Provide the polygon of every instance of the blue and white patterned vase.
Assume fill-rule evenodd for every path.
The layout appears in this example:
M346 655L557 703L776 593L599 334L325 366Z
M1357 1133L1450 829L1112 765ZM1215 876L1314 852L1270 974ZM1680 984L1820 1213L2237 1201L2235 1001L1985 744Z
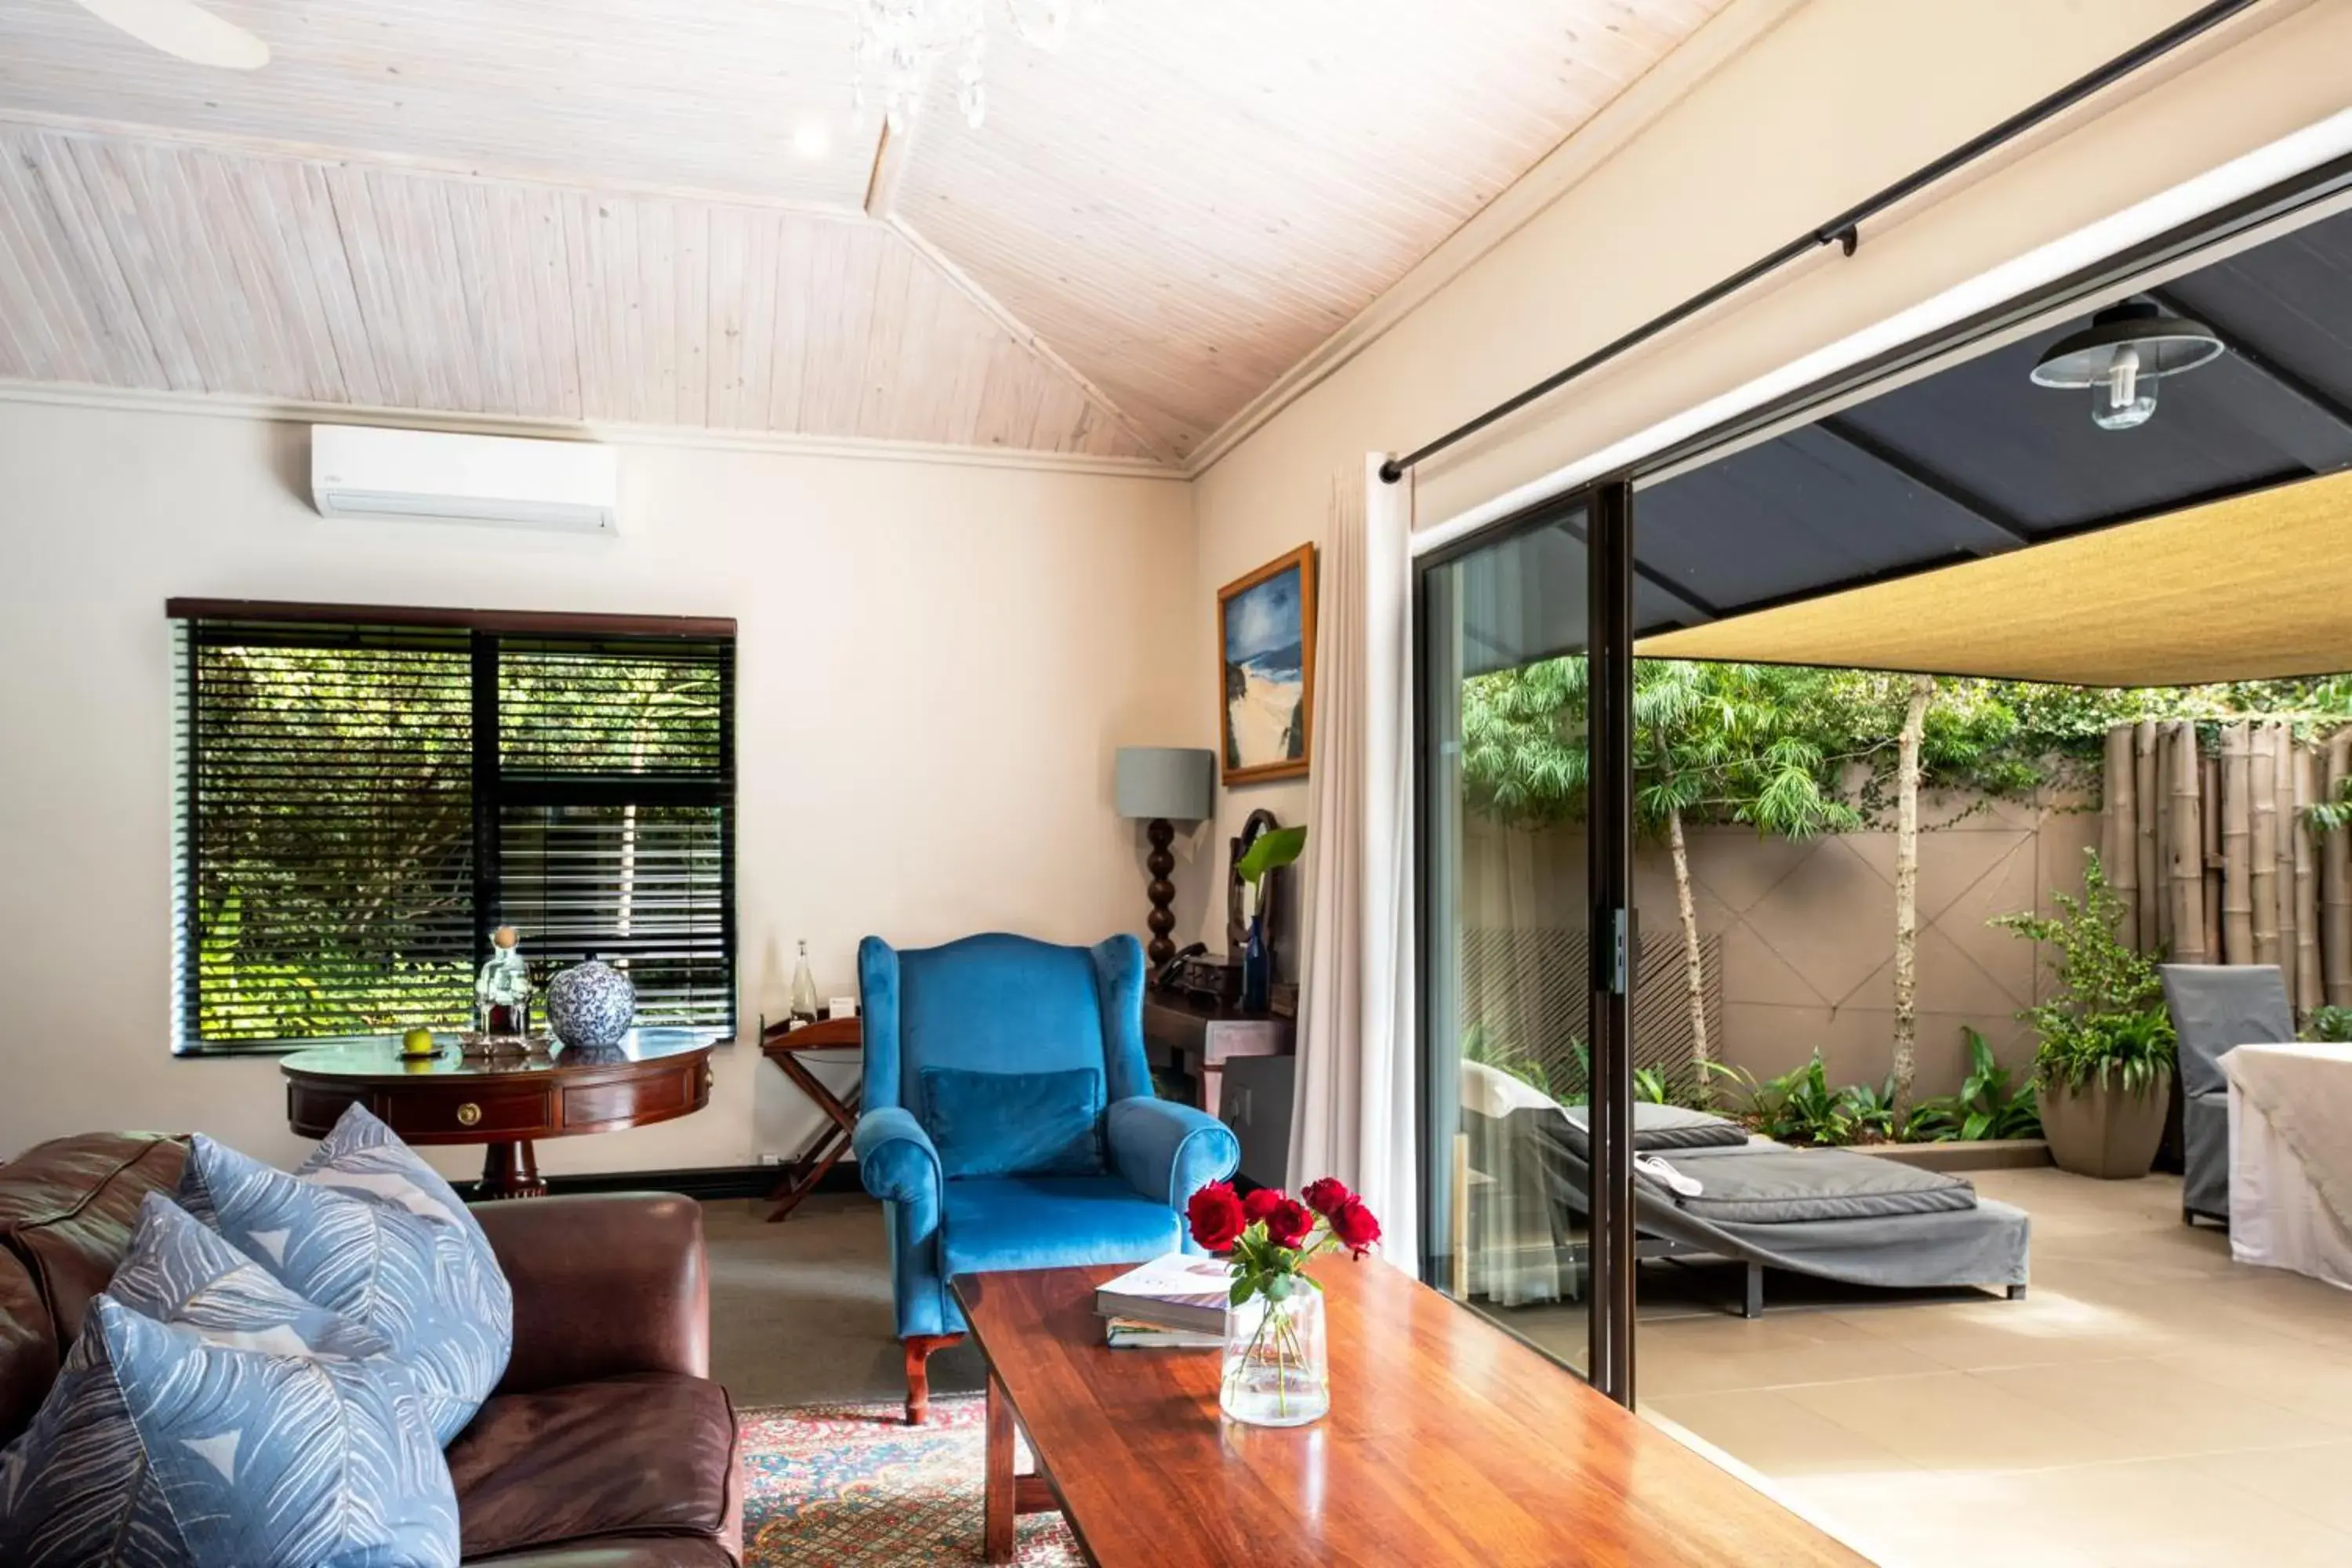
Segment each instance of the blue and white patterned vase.
M548 985L545 1003L548 1026L566 1047L596 1051L615 1045L627 1031L635 1018L636 1001L634 985L624 974L593 959L557 974Z

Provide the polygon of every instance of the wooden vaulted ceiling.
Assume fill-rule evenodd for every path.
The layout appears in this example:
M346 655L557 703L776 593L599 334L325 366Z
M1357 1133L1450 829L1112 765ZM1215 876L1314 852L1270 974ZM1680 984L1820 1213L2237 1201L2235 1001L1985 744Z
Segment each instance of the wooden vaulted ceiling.
M945 79L895 147L850 115L851 14L838 0L209 0L212 10L265 37L275 58L257 73L205 71L145 48L64 0L0 4L0 378L416 411L676 426L1007 448L1176 465L1705 21L1726 0L1551 0L1464 8L1412 0L1111 0L1055 55L1031 49L1003 25L990 43L986 123L967 127Z

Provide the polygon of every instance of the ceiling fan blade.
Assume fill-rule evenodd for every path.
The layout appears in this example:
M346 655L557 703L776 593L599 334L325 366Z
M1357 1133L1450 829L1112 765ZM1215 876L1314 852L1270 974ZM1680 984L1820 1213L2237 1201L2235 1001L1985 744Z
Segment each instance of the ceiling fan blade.
M259 37L187 0L76 0L85 10L155 48L184 60L202 66L250 70L265 66L270 58L269 47Z

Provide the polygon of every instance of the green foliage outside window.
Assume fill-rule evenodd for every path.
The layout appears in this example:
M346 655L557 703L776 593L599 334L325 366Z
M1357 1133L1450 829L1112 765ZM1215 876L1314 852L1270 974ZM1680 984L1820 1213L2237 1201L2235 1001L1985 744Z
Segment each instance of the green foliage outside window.
M1675 711L1730 751L1703 755L1702 784L1685 785L1687 820L1763 826L1776 807L1801 806L1811 797L1847 806L1852 822L1817 815L1807 832L1880 826L1892 805L1893 768L1911 678L1900 673L1837 668L1723 665L1637 659L1635 745L1644 827L1668 796L1648 780L1680 776L1670 742L1650 731L1666 694L1694 689L1707 694L1704 706ZM2248 681L2177 688L2113 689L1944 677L1926 721L1921 757L1924 786L2013 797L2047 786L2095 783L2105 733L2116 723L2182 718L2208 725L2250 715L2284 717L2317 728L2352 720L2352 675L2313 679ZM1466 805L1482 815L1520 826L1580 822L1585 809L1585 658L1551 658L1465 679L1463 693L1463 773Z
M507 916L527 924L530 954L544 966L573 948L625 956L648 1021L700 1024L729 1008L723 954L713 954L722 870L718 806L562 796L566 782L717 778L725 763L721 676L712 658L622 646L519 642L498 659L498 749L507 777L541 781L555 792L547 804L509 808L477 825L471 653L447 634L368 630L306 646L298 635L196 638L188 649L192 714L184 830L188 843L184 1029L190 1042L236 1044L467 1026L472 1015L478 825L502 845Z

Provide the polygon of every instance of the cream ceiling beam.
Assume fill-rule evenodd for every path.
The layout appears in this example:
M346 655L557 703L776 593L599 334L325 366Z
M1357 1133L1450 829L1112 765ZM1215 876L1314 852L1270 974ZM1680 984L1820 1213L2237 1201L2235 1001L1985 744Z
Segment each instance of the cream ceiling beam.
M879 222L890 218L910 155L920 110L909 110L899 129L894 131L887 120L882 123L864 204L866 216Z
M887 115L879 116L879 128L864 203L866 216L877 221L887 221L893 215L901 185L915 152L917 135L929 95L934 68L931 63L925 63L920 83L895 129Z
M90 138L174 144L205 151L316 163L354 162L410 173L500 184L521 184L574 193L692 201L854 222L864 216L858 205L780 196L736 188L604 177L589 180L572 173L529 165L383 152L343 144L317 142L18 110L0 104L0 125Z

